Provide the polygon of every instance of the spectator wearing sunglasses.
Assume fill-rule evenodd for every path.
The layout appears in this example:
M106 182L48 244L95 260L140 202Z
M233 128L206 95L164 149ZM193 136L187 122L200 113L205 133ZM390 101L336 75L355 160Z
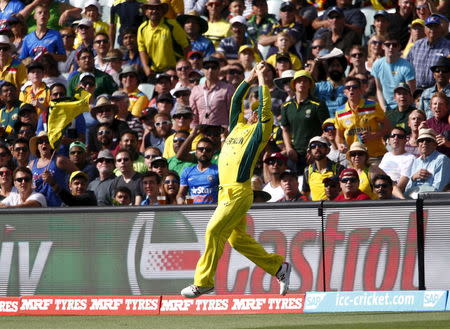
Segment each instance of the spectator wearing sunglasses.
M346 168L340 173L339 178L340 186L342 191L340 195L338 195L333 201L351 201L372 200L369 196L363 192L358 188L359 184L359 179L358 174L356 170L352 168Z
M144 148L151 146L157 147L162 153L164 151L164 147L165 141L169 136L173 134L172 126L172 122L169 114L165 113L159 113L154 116L154 125L155 129L145 135L144 140Z
M271 195L271 199L268 200L268 202L275 202L283 197L284 193L281 187L281 180L280 176L287 168L287 157L283 154L279 152L275 152L267 155L263 161L264 163L264 170L267 183L263 188L263 190Z
M13 173L10 167L6 166L2 165L4 166L0 166L0 201L3 200L10 195L11 190L12 192L13 184Z
M152 159L151 162L149 170L158 174L160 178L164 177L168 172L169 171L168 166L168 162L166 158L162 157L156 157Z
M30 160L30 152L28 140L24 138L23 138L18 137L14 142L12 146L12 152L13 158L12 160L14 165L13 168L21 166L27 166Z
M393 183L391 178L387 175L377 175L373 178L372 185L374 186L374 190L378 197L378 200L386 200L397 199L397 198L393 196Z
M166 197L166 204L177 204L177 202L176 198L179 191L180 183L180 178L177 172L173 171L169 171L165 176L162 181L163 187L163 193Z
M14 170L13 175L15 191L11 192L7 197L0 202L0 208L19 208L42 207L47 207L47 203L44 195L40 193L35 192L32 187L32 174L30 169L26 167L19 167Z
M138 136L137 132L132 130L128 130L123 132L120 136L120 140L118 145L115 151L112 151L113 155L116 152L121 149L125 149L129 151L131 156L131 160L133 164L134 171L144 174L148 171L147 165L146 165L144 160L144 156L140 154L139 149L139 143ZM117 168L115 172L118 177L120 175L120 171Z
M99 152L97 157L95 161L95 165L99 174L97 178L90 182L87 189L90 191L93 191L96 197L98 206L108 206L112 205L112 202L110 194L111 189L111 185L115 177L116 177L113 172L115 167L114 157L110 151L106 149Z
M338 176L344 168L342 165L334 162L327 157L330 150L330 145L327 139L321 136L315 136L310 141L308 147L309 156L313 161L313 163L309 165L304 169L302 192L306 195L313 201L327 200L325 188L323 181L325 178L333 176Z
M162 157L162 153L159 148L152 146L148 147L147 147L143 153L144 155L144 162L146 165L148 169L148 171L151 171L151 163L153 159L158 157Z
M406 151L405 147L407 140L407 134L404 128L396 127L392 129L388 139L388 143L390 147L390 151L385 154L379 166L392 180L403 191L407 182L404 178L401 180L402 177L406 177L410 169L415 158L415 155Z

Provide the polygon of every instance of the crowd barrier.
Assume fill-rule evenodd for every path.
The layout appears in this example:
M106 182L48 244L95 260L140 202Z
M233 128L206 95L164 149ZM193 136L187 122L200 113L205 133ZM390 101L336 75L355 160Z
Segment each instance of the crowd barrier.
M191 283L196 262L202 252L204 230L215 206L190 206L87 208L0 210L1 233L0 256L0 295L18 300L28 295L61 296L85 295L90 296L158 296L178 295L181 288ZM448 272L450 241L449 229L450 225L449 200L419 200L406 201L328 202L316 203L312 202L256 205L248 212L248 231L270 252L280 253L294 265L291 280L291 295L299 295L326 292L328 296L350 292L385 291L444 290L450 286L450 276L442 274ZM278 292L278 282L227 245L217 271L215 292L217 296L252 295L270 295Z

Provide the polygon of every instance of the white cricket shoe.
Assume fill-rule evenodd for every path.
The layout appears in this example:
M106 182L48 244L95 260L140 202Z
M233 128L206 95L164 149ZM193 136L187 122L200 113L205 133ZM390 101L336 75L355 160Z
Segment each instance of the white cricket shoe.
M194 285L191 285L185 288L181 291L181 295L187 298L196 298L204 294L207 294L213 291L214 289L214 287L202 287Z
M277 278L280 285L280 295L286 295L287 291L289 290L289 286L291 270L291 264L287 262L284 262L276 274L276 278Z

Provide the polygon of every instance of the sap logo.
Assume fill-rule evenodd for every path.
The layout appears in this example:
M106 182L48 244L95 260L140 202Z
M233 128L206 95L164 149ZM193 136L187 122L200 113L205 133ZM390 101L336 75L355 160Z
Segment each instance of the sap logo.
M423 306L426 307L435 307L437 304L441 299L445 292L446 291L425 291L424 296Z
M311 292L308 292L306 296L306 300L305 304L304 309L311 310L317 309L323 300L325 298L326 294L325 292L320 293L320 292L315 293Z

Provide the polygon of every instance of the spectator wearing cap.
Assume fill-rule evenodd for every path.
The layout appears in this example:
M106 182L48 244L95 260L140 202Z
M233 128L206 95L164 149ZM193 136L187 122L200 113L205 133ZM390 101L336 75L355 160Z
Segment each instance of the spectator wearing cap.
M376 196L373 192L373 187L371 183L373 178L377 174L386 174L383 170L379 168L377 164L373 164L369 163L369 155L366 148L363 143L357 142L352 143L348 152L347 153L347 158L349 166L357 171L359 176L359 189L373 199L376 199Z
M93 46L95 56L94 58L95 68L101 71L106 72L109 66L109 63L107 63L106 58L108 56L108 52L110 49L110 42L107 33L101 32L95 34Z
M88 179L88 183L95 179L98 175L98 172L94 164L91 162L87 152L87 148L85 144L79 141L75 141L70 144L69 149L69 159L78 169L86 174Z
M124 65L122 70L119 74L119 78L121 86L121 90L127 94L129 99L129 106L128 110L135 116L140 116L142 112L145 108L149 101L146 95L138 89L140 81L138 73L134 66L128 65Z
M392 127L400 127L404 129L409 133L408 118L411 112L415 109L414 102L410 89L408 84L401 82L394 90L394 99L397 105L393 109L386 112L386 117L390 122Z
M122 133L130 129L126 122L116 119L115 116L118 111L117 105L113 104L107 95L101 95L97 97L95 106L90 111L92 117L97 120L101 124L108 124L113 133L112 142L117 143ZM88 136L88 147L91 152L97 152L104 147L102 147L97 138L97 126L94 126L89 129Z
M7 197L0 202L0 208L26 208L43 207L47 207L47 203L44 195L33 190L32 174L29 168L25 167L18 167L13 171L14 186L16 189L16 191L11 191Z
M326 200L325 188L323 182L325 178L339 175L344 168L342 165L332 161L327 156L330 150L330 144L323 136L315 136L309 141L308 150L310 156L313 161L313 163L307 166L304 171L302 191L313 201Z
M119 49L113 49L108 51L105 58L104 57L104 61L108 64L106 70L105 68L105 72L111 75L116 83L120 86L119 74L123 69L122 70L123 62L123 54L121 50Z
M167 159L163 157L156 157L151 160L150 165L149 171L155 172L160 178L165 177L168 173L169 172Z
M287 31L297 43L301 44L304 37L305 31L303 26L295 21L295 17L296 9L292 1L286 1L281 3L280 10L280 19L278 23L271 26L267 26L268 30L261 31L258 41L262 46L271 46L267 54L267 57L272 54L277 52L277 48L274 45L277 39L277 34L283 31ZM297 52L296 45L292 45L289 51L297 55L301 55Z
M108 206L112 205L110 193L111 189L111 185L115 177L116 177L113 172L115 167L114 164L114 157L109 150L104 149L99 152L95 162L96 167L99 174L97 178L90 182L87 189L94 192L99 206Z
M36 107L38 115L48 110L50 99L50 94L49 90L43 81L44 71L43 65L39 62L33 62L27 66L27 77L29 82L23 87L21 93L20 91L19 99L21 102L31 104Z
M203 138L198 142L195 153L197 158L197 164L193 166L185 168L182 173L180 179L180 189L177 198L178 204L184 204L185 202L186 195L191 195L194 200L194 204L204 204L217 203L218 195L218 186L219 182L218 171L218 166L211 163L214 152L213 144L211 140L207 138Z
M143 134L144 130L143 125L139 118L133 115L129 110L130 106L129 96L126 92L122 91L115 91L111 97L111 103L117 105L118 109L118 112L116 116L116 119L126 122L129 128L137 133L138 137L138 142L140 146L140 144L143 138Z
M137 29L131 28L126 28L123 33L123 37L122 41L124 49L124 58L123 56L124 65L130 65L137 69L141 69L142 65L139 54L137 40Z
M56 191L58 195L66 206L97 206L97 201L95 193L92 191L87 189L89 182L89 177L85 172L81 171L74 171L70 176L68 185L69 191L64 188L60 186L53 180L50 172L45 172L43 175L45 180L47 180L54 191Z
M442 153L450 157L450 122L449 120L450 98L446 96L443 92L436 92L432 97L430 101L430 106L433 116L424 122L421 127L428 128L432 128L437 134L436 139L438 146L437 151Z
M345 168L339 176L340 185L342 193L335 198L334 201L351 201L372 200L369 196L363 192L358 188L359 180L358 174L356 170L352 168Z
M201 71L203 63L203 55L202 53L198 51L193 50L189 52L188 53L186 57L187 59L190 63L192 67L192 71L189 74L189 79L190 87L194 85L193 77L198 77L198 82L202 76L202 71Z
M288 202L307 201L308 199L300 192L299 188L298 175L294 172L288 169L280 175L281 184L280 185L283 191L283 197L276 201L279 202Z
M447 97L450 97L450 59L446 57L440 57L438 61L429 69L432 71L435 84L431 87L424 90L421 96L418 108L426 113L427 118L432 118L433 114L430 107L430 101L432 96L437 92L441 92L445 93Z
M12 57L13 49L13 45L8 37L4 35L0 35L0 49L2 50L0 53L0 79L11 83L15 85L18 91L27 79L27 74L25 65L18 59Z
M14 126L18 119L18 113L20 108L21 102L18 97L19 95L17 87L10 82L6 81L0 86L0 99L4 102L0 109L0 123L4 130L7 134L11 134L13 132Z
M338 176L330 176L332 177L328 177L324 178L322 182L324 186L325 192L325 196L326 194L325 200L333 201L340 193L341 192L339 180Z
M246 36L247 25L247 21L244 16L236 16L230 19L231 29L231 36L222 39L219 44L216 50L225 54L226 58L229 59L236 60L238 57L238 51L242 45L249 45L253 47L256 46L253 40Z
M36 31L31 32L25 36L19 58L22 60L29 58L32 60L36 60L40 56L45 53L50 53L56 61L66 61L66 54L61 36L59 32L55 30L49 29L47 27L50 15L49 8L43 5L37 5L34 11L34 18L36 22Z
M379 162L386 151L383 140L383 137L388 134L390 128L390 124L377 102L372 101L362 98L363 93L360 80L354 77L350 77L346 79L344 87L348 102L336 112L335 125L337 130L336 141L341 152L347 152L347 146L359 141L365 144L368 150L369 156L373 158L372 162Z
M132 163L134 171L144 174L143 173L147 172L147 165L145 164L144 157L139 152L139 143L138 136L136 132L131 130L128 130L123 132L120 136L120 140L118 145L113 153L113 154L118 152L118 150L127 150L130 154L130 160ZM122 173L116 168L115 172L118 177Z
M149 106L154 106L159 95L163 94L164 93L169 93L172 88L171 85L171 78L169 74L165 73L160 73L162 74L157 74L156 77L155 85L153 97L150 101L148 105Z
M222 18L222 11L224 7L224 2L217 0L206 0L206 6L208 21L208 29L203 35L209 39L213 44L216 49L219 45L220 41L224 38L230 36L231 32L231 26L229 22Z
M296 171L302 173L306 165L306 155L310 138L322 134L321 123L329 117L327 108L324 102L312 96L314 92L315 84L311 75L307 70L302 70L296 72L291 82L291 87L295 92L295 98L282 105L281 110L281 124L283 131L283 140L286 147L287 154L289 158L293 163Z
M61 187L66 187L67 179L67 175L79 169L67 158L61 155L53 156L53 150L49 143L47 132L41 131L38 135L31 138L29 142L29 147L31 152L36 158L31 161L28 166L31 170L36 192L42 193L46 196L47 205L52 207L61 205L61 200L55 191L51 187L49 183L50 182L45 179L51 176L43 175L45 172L49 172L54 181Z
M204 84L196 86L192 89L190 97L190 105L193 111L194 117L192 124L194 126L199 124L216 125L220 125L227 126L229 123L229 109L231 105L231 99L234 92L234 88L231 84L219 80L220 70L220 64L218 59L214 57L208 57L203 60L203 71L205 75L205 80Z
M334 117L337 110L340 106L344 105L347 99L344 93L345 72L347 67L347 61L344 55L327 59L325 63L326 73L326 80L317 82L315 90L315 96L325 102L329 112L329 117Z
M327 49L339 48L346 54L352 46L361 44L361 32L358 28L354 29L345 24L346 20L343 10L336 6L329 9L326 16L327 22L327 27L319 29L315 34L314 37L319 37L324 38Z
M110 14L110 22L109 20L110 28L109 33L112 44L114 44L117 36L117 41L120 45L125 45L125 31L129 30L133 30L137 31L139 27L144 20L144 16L141 8L142 2L135 0L128 0L121 2L114 2L111 7ZM117 27L120 26L119 30L117 35Z
M163 156L167 159L171 158L171 157L175 156L177 151L174 151L174 139L176 132L182 130L186 131L190 131L190 127L193 119L192 109L189 107L178 105L172 117L173 121L173 128L175 131L175 133L171 135L165 140ZM194 151L198 141L202 136L199 134L192 144L192 148Z
M115 157L115 161L116 169L122 174L116 177L111 184L110 196L113 198L116 190L120 187L127 187L131 192L131 203L134 205L140 205L143 199L142 182L142 174L135 171L133 167L132 157L130 151L126 149L119 149Z
M442 191L446 185L450 182L450 161L449 157L437 151L436 149L438 145L436 137L436 132L430 128L419 129L419 135L417 139L420 156L414 159L410 170L407 176L408 180L405 191L405 195L412 197L414 197L416 193L428 191Z
M276 67L281 58L285 58L287 55L288 60L291 64L291 69L297 71L302 68L302 62L298 56L290 52L289 50L295 43L295 41L291 35L286 31L281 31L277 36L275 44L277 48L277 53L273 54L267 58L267 63L271 64L272 66ZM281 73L286 70L279 70L279 76L281 76Z
M409 53L409 52L416 41L425 37L425 24L424 20L418 18L418 19L413 20L410 25L410 37L406 46L403 50L402 53L402 57L406 59Z
M170 4L163 3L159 0L150 0L142 5L142 9L148 20L141 24L138 30L138 48L145 75L149 76L155 73L165 72L169 67L175 67L177 59L184 57L189 49L189 41L185 32L176 20L166 18L162 17L167 13Z
M270 154L266 154L263 161L264 165L264 173L266 184L263 188L263 190L271 195L271 199L267 202L275 202L283 197L284 193L281 187L281 180L280 176L287 168L287 157L283 154L279 152L275 152Z
M358 33L359 36L362 36L367 22L365 16L359 8L353 8L351 0L336 0L336 6L327 9L321 16L317 18L313 21L312 26L315 30L319 30L321 28L328 28L330 23L328 17L330 12L338 9L343 15L345 19L343 22L347 28Z
M191 92L191 88L189 87L176 87L171 91L171 95L173 96L175 100L175 104L174 108L176 109L179 106L189 106L189 99Z
M212 42L213 41L202 35L208 31L208 22L197 14L199 13L195 11L191 11L186 14L178 16L177 20L183 28L189 39L192 51L197 51L203 56L210 56L216 51ZM188 59L192 54L190 51L187 56Z
M96 80L94 74L90 72L85 72L80 75L78 86L77 84L77 89L83 89L93 95L95 91L96 87ZM89 101L90 105L94 105L95 103L95 97L91 97ZM89 116L85 114L86 121L90 122L89 121L87 117ZM67 95L67 90L66 93Z
M384 112L385 112L394 108L396 104L395 105L393 90L402 82L407 83L412 93L415 91L416 85L415 73L414 66L410 64L407 60L401 58L401 48L397 35L389 34L383 44L383 48L385 53L385 57L380 58L373 63L371 74L375 77L375 81L377 90L377 100Z
M388 30L390 25L389 14L387 11L383 10L377 10L374 15L372 28L373 32L371 36L369 37L375 36L379 36L384 37L388 34Z
M322 129L323 131L322 136L329 142L330 150L327 156L330 160L346 167L347 167L347 162L346 158L345 153L339 151L338 146L336 141L336 137L337 131L335 125L335 118L327 118L322 124Z
M406 151L405 147L407 139L407 134L404 128L398 127L393 127L388 138L388 143L390 147L390 151L385 154L379 166L397 185L403 191L407 182L405 179L416 156Z
M81 73L91 73L95 76L96 87L93 95L96 97L103 94L111 94L119 88L110 75L95 68L94 55L92 51L86 48L80 49L77 54L77 62L79 67L78 70L73 72L68 78L69 82L68 95L72 97L75 93L76 87L80 81Z
M249 17L248 22L247 34L254 40L258 40L260 34L264 31L270 31L273 25L277 24L277 20L274 14L268 14L268 6L266 0L252 0L252 8L253 14Z
M74 44L74 46L77 52L84 48L86 48L92 51L93 50L95 34L95 30L94 28L91 20L86 18L82 18L84 19L79 20L77 25L75 29L77 37L80 41L80 42L76 48Z
M243 65L244 71L244 76L248 76L252 70L259 56L254 48L249 45L242 45L239 49L238 54L238 58L239 64Z
M172 125L170 114L164 113L157 113L154 117L154 123L155 129L144 136L144 149L150 146L156 147L161 151L161 155L164 150L164 146L166 138L173 134Z
M450 54L450 40L446 40L442 25L441 27L442 20L439 16L431 15L425 21L425 33L426 37L417 41L408 53L407 60L414 66L416 73L416 79L418 88L425 89L431 87L435 82L430 68L436 64L441 56L448 57Z
M168 91L167 93L163 93L158 95L156 99L156 108L159 114L160 113L164 113L170 115L172 114L174 107L174 99L171 94Z
M33 105L25 103L26 104L22 103L19 110L18 115L18 121L19 123L23 123L30 124L33 128L33 136L37 126L38 120L38 116L36 108Z

